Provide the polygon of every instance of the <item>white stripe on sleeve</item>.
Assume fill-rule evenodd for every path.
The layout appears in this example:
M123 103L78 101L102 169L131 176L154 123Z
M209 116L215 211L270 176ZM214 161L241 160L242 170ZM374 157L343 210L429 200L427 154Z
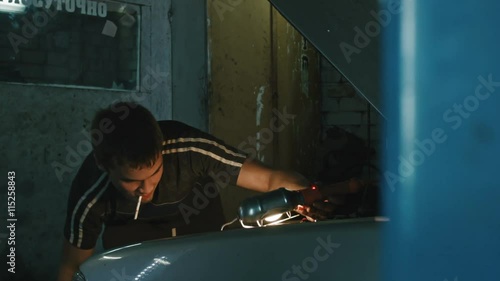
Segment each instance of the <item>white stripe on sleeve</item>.
M196 147L187 147L185 148L181 148L164 150L163 149L162 154L183 153L182 152L192 151L200 153L210 157L222 163L236 167L241 167L242 165L243 164L233 161L229 160L213 153Z
M246 158L246 156L242 154L233 152L233 151L222 145L212 140L207 139L203 138L176 138L178 139L174 139L168 140L163 142L163 145L179 143L192 142L197 142L209 144L213 145L221 149L227 153L237 157Z
M91 193L98 187L105 177L107 173L103 173L101 176L94 184L80 199L74 208L71 220L70 229L70 236L69 241L72 245L74 242L74 235L75 217L77 212L80 207L80 206L85 200L88 196ZM104 190L107 185L105 185L103 189Z
M83 223L89 211L92 207L102 195L106 189L109 184L110 180L108 180L108 181L104 186L104 187L96 196L87 206L80 220L79 225L79 230L77 247L81 248L81 244L83 239Z

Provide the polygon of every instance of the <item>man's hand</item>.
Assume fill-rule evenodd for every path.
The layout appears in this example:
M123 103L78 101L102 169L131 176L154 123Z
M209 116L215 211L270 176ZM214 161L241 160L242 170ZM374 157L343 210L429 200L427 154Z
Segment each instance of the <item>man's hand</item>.
M314 192L307 188L311 185L308 180L300 174L288 171L278 170L268 167L257 160L253 159L247 159L242 166L240 172L237 182L238 186L261 192L268 192L283 187L289 190L299 190L303 193L305 201L305 206L299 206L295 211L312 221L334 218L338 212L345 210L347 206L345 198L348 195L352 195L360 192L366 184L362 180L354 178L343 182L321 186Z
M69 242L65 240L63 246L63 250L59 272L57 281L71 281L75 273L79 270L79 266L93 254L94 249L84 250L77 248L69 243Z
M355 194L361 191L364 186L364 182L360 179L352 178L350 180L338 183L322 186L318 191L321 195L313 200L306 198L306 206L300 206L294 211L304 216L310 221L323 220L334 218L337 214L338 210L344 207L346 195Z

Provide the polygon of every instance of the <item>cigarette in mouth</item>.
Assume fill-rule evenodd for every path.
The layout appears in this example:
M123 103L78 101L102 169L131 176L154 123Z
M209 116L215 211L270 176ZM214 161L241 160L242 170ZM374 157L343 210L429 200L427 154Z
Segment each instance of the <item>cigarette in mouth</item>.
M140 207L140 203L141 203L142 196L139 196L136 208L135 217L134 215L134 220L136 220L137 219Z

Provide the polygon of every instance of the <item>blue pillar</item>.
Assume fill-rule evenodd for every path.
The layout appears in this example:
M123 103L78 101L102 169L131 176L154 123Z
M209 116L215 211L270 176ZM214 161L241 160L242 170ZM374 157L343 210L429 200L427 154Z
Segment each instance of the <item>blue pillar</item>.
M383 196L385 211L391 220L384 232L383 271L381 280L394 281L461 281L500 280L500 47L500 1L492 0L471 1L449 0L403 0L400 13L393 15L393 21L383 31L383 67L382 71L384 110L388 118L385 134L387 141L384 154ZM387 6L388 0L381 0L382 8Z

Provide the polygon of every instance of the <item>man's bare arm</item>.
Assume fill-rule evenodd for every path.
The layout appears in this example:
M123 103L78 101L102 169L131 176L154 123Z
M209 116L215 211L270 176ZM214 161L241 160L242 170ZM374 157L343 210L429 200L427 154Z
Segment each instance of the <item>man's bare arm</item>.
M267 192L283 187L290 190L300 190L308 187L309 183L307 179L298 173L273 169L266 166L257 160L247 159L241 168L237 183L238 186L261 192Z
M83 250L78 248L72 245L65 239L64 241L61 262L59 273L57 281L71 281L73 276L78 269L80 265L92 255L95 249Z

